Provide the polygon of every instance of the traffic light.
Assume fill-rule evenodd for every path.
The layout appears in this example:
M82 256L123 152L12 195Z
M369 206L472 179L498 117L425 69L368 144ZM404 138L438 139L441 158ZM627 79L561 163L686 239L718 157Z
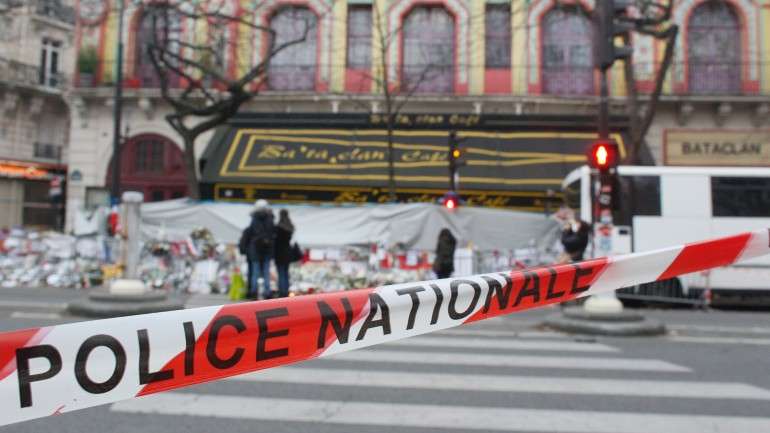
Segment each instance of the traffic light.
M606 70L610 68L616 60L623 60L631 58L633 51L632 47L628 46L615 46L615 38L624 34L632 30L634 25L630 17L627 16L627 10L634 2L634 0L597 0L594 12L596 24L596 30L595 34L597 39L596 48L596 66L602 70Z
M442 196L441 202L445 208L451 211L456 209L460 204L460 199L455 191L448 191Z
M618 148L617 144L611 140L598 140L589 146L587 154L587 162L590 167L597 169L601 172L609 172L609 170L616 167L619 161Z
M462 150L458 146L458 141L456 131L450 131L448 136L449 142L448 164L449 166L449 179L450 191L456 191L457 187L456 182L458 169L466 164L462 159L463 154Z

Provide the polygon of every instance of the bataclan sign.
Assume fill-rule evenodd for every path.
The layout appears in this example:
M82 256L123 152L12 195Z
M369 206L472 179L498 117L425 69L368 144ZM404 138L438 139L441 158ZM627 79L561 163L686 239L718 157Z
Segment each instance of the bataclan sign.
M664 137L664 157L666 165L693 166L770 166L770 130L748 130L736 131L714 130L667 130Z

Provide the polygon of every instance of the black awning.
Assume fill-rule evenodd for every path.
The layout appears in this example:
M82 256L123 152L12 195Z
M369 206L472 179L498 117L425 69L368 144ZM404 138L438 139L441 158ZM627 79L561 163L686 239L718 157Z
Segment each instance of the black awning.
M332 194L312 194L317 201L335 200L341 191L375 194L386 189L388 178L388 136L379 115L259 115L249 114L238 117L217 133L207 149L202 181L211 198L251 199L252 192L231 192L224 197L219 190L247 186L261 190L284 191L287 200L291 199L292 191L324 191ZM402 193L435 195L448 188L448 143L450 131L456 131L465 164L460 170L460 191L468 194L545 195L547 190L558 191L562 180L569 171L584 163L586 146L596 138L592 118L532 117L529 128L523 115L507 119L503 116L431 115L401 115L393 137L396 184ZM613 133L624 154L626 142L622 133ZM308 199L308 194L293 194L296 200ZM378 201L369 197L360 201Z

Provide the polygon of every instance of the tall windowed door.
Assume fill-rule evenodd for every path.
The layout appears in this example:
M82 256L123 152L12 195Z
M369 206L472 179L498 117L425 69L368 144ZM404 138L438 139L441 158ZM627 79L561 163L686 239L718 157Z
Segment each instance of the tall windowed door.
M543 19L542 72L543 93L554 95L586 95L594 93L593 42L593 31L592 24L587 14L579 8L565 9L561 8L550 11Z
M732 7L724 1L708 1L698 6L690 16L687 36L688 48L688 79L690 92L696 94L739 93L741 84L741 44L740 23Z
M144 134L133 137L127 141L121 153L120 182L122 191L136 191L144 193L145 201L161 201L184 197L187 195L187 179L182 151L173 141L161 135L153 134ZM111 185L112 174L112 163L105 181L107 186Z
M421 6L412 10L406 17L403 24L403 62L402 79L404 83L402 91L406 93L414 91L422 93L452 93L454 89L455 31L455 24L453 16L443 7Z
M59 87L59 59L61 44L61 42L45 38L42 40L39 75L39 84L48 87Z

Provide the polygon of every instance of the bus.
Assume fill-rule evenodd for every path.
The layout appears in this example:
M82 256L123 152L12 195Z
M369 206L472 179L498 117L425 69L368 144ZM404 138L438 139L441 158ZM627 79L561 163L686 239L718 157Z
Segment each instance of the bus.
M770 228L770 168L719 167L625 166L618 166L617 171L617 182L614 186L614 198L618 204L613 211L612 254L621 254L654 249L757 229ZM691 274L675 279L620 289L617 296L625 303L649 302L755 306L770 306L770 257L764 257L706 272ZM593 196L591 192L598 186L592 183L591 169L586 165L569 172L561 185L568 206L577 211L583 221L592 222Z

